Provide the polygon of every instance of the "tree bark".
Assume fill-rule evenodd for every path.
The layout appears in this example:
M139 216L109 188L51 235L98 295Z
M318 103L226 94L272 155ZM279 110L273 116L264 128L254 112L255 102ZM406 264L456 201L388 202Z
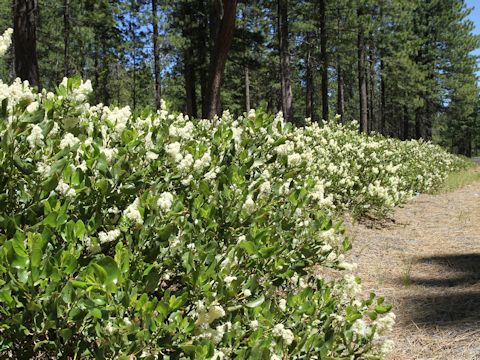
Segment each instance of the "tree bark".
M186 51L184 56L185 78L186 100L186 114L191 118L197 118L196 90L195 70L193 62L194 56L193 47L189 46Z
M102 54L103 62L102 71L103 73L101 77L102 79L102 98L103 104L107 105L108 106L110 102L110 94L108 86L109 81L110 77L110 65L107 60L107 47L106 40L103 36L102 39ZM136 106L135 100L136 102L136 94L134 91L134 101L133 106L134 110Z
M321 55L322 79L321 83L322 101L322 116L323 120L328 120L329 116L328 91L328 61L327 44L326 21L326 11L325 0L320 0L319 2L320 10L320 41Z
M223 0L223 16L220 21L219 28L215 41L211 59L210 58L208 97L208 118L211 119L220 112L220 89L223 78L225 66L229 51L232 43L235 25L236 15L237 0Z
M409 119L407 106L404 106L403 109L403 140L405 140L409 139Z
M209 45L208 32L208 21L207 8L205 4L205 0L200 0L200 7L201 17L199 25L198 34L196 38L197 42L196 41L198 52L198 61L197 66L199 73L200 88L201 98L201 106L202 118L208 118L208 67L207 50Z
M423 107L418 109L417 110L415 116L415 137L416 139L420 139L422 136L422 123Z
M71 75L70 64L70 31L71 27L70 22L71 24L70 17L70 0L64 0L64 14L63 12L64 18L64 72L64 76L68 77Z
M381 100L381 104L380 125L380 132L384 135L386 135L386 113L385 115L386 109L386 92L384 74L383 75L384 69L384 63L383 59L381 59L380 64L380 82Z
M98 38L99 37L95 36L94 47L94 85L95 97L99 99L100 83L100 72L99 57Z
M280 64L282 100L282 109L285 120L289 122L293 122L292 104L293 100L290 71L290 60L288 34L288 0L278 0L278 26L279 42Z
M340 60L338 58L337 60L337 88L338 86L337 93L337 114L341 116L340 117L342 123L345 123L344 115L345 111L345 92L344 88L345 86L344 81L344 77L342 68L340 64Z
M358 31L357 39L358 59L358 72L359 90L360 128L360 132L368 132L368 107L366 75L365 66L365 41L363 29L360 24ZM361 11L360 8L357 12L359 22L361 22Z
M155 106L157 110L161 108L161 85L160 62L159 35L158 23L157 0L152 0L152 14L153 38L154 64L155 88Z
M311 32L308 32L306 37L307 45L307 52L305 61L306 63L306 72L305 76L306 88L306 97L305 102L306 100L305 114L306 118L310 118L314 120L314 89L313 81L312 60L312 46L311 42L312 40L312 36Z
M24 80L28 80L32 86L40 86L37 54L36 41L36 21L35 14L37 5L35 0L14 0L14 36L15 70L16 76Z
M375 49L373 44L373 40L371 41L369 52L369 61L370 59L369 66L369 125L370 131L376 131L377 129L375 109L374 105L375 93Z
M345 124L345 84L343 71L341 61L341 57L339 51L337 51L336 61L337 63L337 114L340 115L340 120L342 124ZM342 38L341 15L340 10L337 6L336 17L337 15L337 26L338 30L337 37L337 41L340 42Z
M247 65L245 65L245 105L247 113L251 110L251 106L250 87L250 83L249 66Z

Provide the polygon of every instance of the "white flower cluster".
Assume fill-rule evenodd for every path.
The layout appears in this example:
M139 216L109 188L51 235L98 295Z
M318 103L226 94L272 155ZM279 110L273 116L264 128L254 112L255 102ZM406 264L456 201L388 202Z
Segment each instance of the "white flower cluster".
M56 191L60 194L66 197L75 197L76 195L76 191L63 181L61 178L56 188Z
M120 230L116 229L106 232L99 232L98 236L100 241L100 243L104 243L111 242L115 241L121 234Z
M32 128L31 132L29 136L27 136L27 140L30 145L31 148L35 148L35 147L43 145L43 140L44 138L42 129L37 125L35 123L32 127Z
M160 196L157 201L157 205L162 211L166 212L170 211L173 203L174 198L172 194L169 192L163 192Z
M5 53L6 53L12 42L11 39L12 33L13 35L13 30L12 28L8 28L3 34L4 35L0 36L0 57L3 57Z
M68 147L73 147L77 145L80 141L79 139L72 134L70 133L66 133L63 139L61 140L60 145L60 149L62 149L62 150Z
M284 325L280 323L275 325L272 332L273 336L279 337L283 339L284 343L288 346L289 345L293 342L295 338L293 332L285 327Z
M125 210L123 214L124 214L125 218L135 224L143 224L143 218L141 214L139 209L140 203L140 199L136 198L133 203L128 206Z

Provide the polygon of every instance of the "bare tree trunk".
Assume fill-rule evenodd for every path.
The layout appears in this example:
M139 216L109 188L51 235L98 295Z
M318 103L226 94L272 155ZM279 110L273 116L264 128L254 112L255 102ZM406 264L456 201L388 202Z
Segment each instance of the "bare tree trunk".
M14 23L15 65L15 75L23 80L28 80L32 86L40 86L36 42L36 21L35 14L37 5L35 0L14 0Z
M383 75L384 67L384 63L383 59L381 59L380 64L380 77L381 77L380 81L381 101L380 128L380 132L384 135L386 135L386 92L384 74Z
M278 0L278 27L279 41L280 63L282 98L282 111L287 122L293 122L292 103L293 99L291 83L290 68L290 56L289 52L288 29L288 0Z
M338 88L337 93L337 114L341 116L340 117L342 123L345 123L344 115L345 111L345 92L344 88L345 86L344 81L344 77L342 68L340 64L340 60L338 58L337 63L337 84Z
M99 37L95 36L94 47L94 81L95 97L97 98L99 97L100 83L100 74L99 55L98 42L98 38Z
M236 15L237 0L223 0L223 16L219 25L219 30L216 37L211 59L210 60L208 96L208 118L212 119L215 115L219 113L220 107L220 90L227 58L232 42L235 25Z
M251 106L250 87L250 83L249 68L248 64L246 65L245 66L245 104L247 113L251 110Z
M199 73L200 88L201 100L201 112L202 118L208 118L208 65L207 52L209 44L208 33L208 21L207 8L205 5L205 0L200 0L200 7L201 17L199 25L198 32L196 39L196 44L198 51L198 61L197 66Z
M185 53L184 58L185 83L186 95L186 114L191 118L197 118L196 90L196 86L195 71L193 61L194 56L193 49L190 45Z
M369 56L370 60L369 65L369 90L370 88L369 95L369 123L370 131L377 131L374 101L375 97L375 58L375 49L373 43L373 39L370 45L369 52L370 52Z
M358 30L357 42L358 56L358 73L359 89L360 127L360 132L368 132L368 108L367 91L367 87L365 65L365 42L363 30L361 25ZM359 9L357 13L359 21L361 23L361 10Z
M344 76L341 62L341 58L339 53L337 50L337 59L336 57L337 65L337 113L340 117L341 123L344 124L345 122L345 87ZM340 10L337 6L337 29L338 27L337 41L341 41L342 30L341 25L341 15Z
M305 78L306 86L306 97L305 101L306 105L305 110L305 114L306 118L310 118L314 120L314 94L313 78L312 65L312 46L311 42L312 40L312 36L311 32L308 32L306 37L307 45L307 52L305 62L306 60L306 74Z
M320 10L320 39L321 55L322 79L321 83L322 103L322 116L323 120L328 120L329 116L328 91L328 63L327 44L326 21L326 11L325 0L319 0Z
M155 106L157 110L161 108L161 85L160 62L159 35L158 23L157 0L152 0L152 15L153 37L154 59L155 93Z
M70 21L70 0L64 0L64 28L64 76L68 77L71 75L70 64L70 28L71 30Z
M418 109L417 108L415 119L415 137L416 139L420 139L422 136L422 121L423 107Z
M409 138L409 121L408 110L406 106L404 106L403 109L403 140L408 140Z
M107 46L103 37L102 39L102 52L103 64L102 68L103 72L102 77L102 93L103 103L108 106L110 101L110 95L108 87L108 83L110 78L110 65L107 60ZM134 103L134 110L135 108L135 101Z

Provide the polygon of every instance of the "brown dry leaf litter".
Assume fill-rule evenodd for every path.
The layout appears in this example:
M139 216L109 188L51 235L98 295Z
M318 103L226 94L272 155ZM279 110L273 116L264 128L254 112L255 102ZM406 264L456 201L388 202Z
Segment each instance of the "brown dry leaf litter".
M390 219L379 221L363 221L353 224L347 221L348 232L353 240L353 249L349 256L350 260L358 264L358 274L362 279L365 293L372 291L385 296L386 301L394 305L397 322L392 338L396 343L396 348L387 360L480 360L480 183L476 183L451 193L436 195L421 195L402 208L398 208Z

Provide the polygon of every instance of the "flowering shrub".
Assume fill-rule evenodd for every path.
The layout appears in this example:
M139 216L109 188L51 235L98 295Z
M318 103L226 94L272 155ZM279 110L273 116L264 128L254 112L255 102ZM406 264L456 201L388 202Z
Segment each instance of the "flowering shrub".
M293 128L280 118L253 111L236 120L227 112L216 121L194 120L162 110L133 116L130 109L88 105L91 82L66 78L54 93L34 91L25 81L0 85L0 354L20 358L43 357L177 359L265 359L378 359L392 347L383 337L395 323L391 307L373 294L364 300L359 297L360 280L349 273L342 277L340 269L352 270L353 265L345 262L343 253L351 247L340 224L332 219L337 211L384 212L415 194L439 185L448 172L464 165L461 161L435 146L417 141L405 142L374 136L359 135L355 125L311 124L304 128Z

